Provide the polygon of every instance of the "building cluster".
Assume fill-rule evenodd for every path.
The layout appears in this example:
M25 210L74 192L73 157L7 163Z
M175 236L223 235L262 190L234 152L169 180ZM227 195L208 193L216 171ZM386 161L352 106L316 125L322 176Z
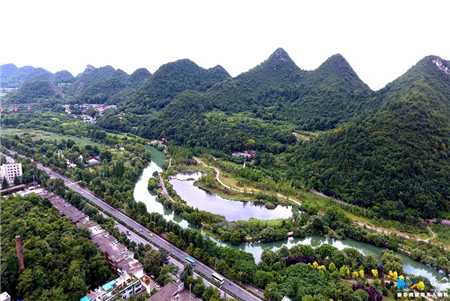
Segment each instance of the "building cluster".
M0 177L1 181L0 183L4 181L3 180L5 177L9 185L13 185L14 184L14 180L16 177L20 179L21 179L23 174L22 171L22 167L21 163L16 163L12 161L10 161L0 166Z
M43 192L40 196L48 199L57 209L60 215L68 217L77 227L82 227L88 229L91 240L95 243L97 247L104 255L105 260L109 263L110 268L120 277L101 286L79 300L84 301L106 301L118 299L126 299L133 295L141 293L145 288L141 282L144 276L144 271L143 266L138 260L134 259L134 253L130 251L114 237L107 232L97 223L89 219L87 215L70 204L55 194L50 192Z
M82 112L86 112L88 109L92 108L97 111L100 116L102 116L106 110L111 109L116 109L117 107L118 106L114 105L92 104L72 105L67 104L63 106L66 112L66 113L70 114L73 112L70 108L75 106L80 108ZM83 122L88 123L96 123L96 118L88 115L86 114L81 114L81 118Z

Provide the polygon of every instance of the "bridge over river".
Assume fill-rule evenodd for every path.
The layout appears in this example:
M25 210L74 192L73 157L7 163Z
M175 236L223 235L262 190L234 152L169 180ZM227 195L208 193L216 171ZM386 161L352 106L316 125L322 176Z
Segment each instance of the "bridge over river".
M40 103L24 103L22 104L1 104L0 107L0 112L2 112L8 109L13 109L9 111L16 112L17 112L19 108L24 107L22 108L27 108L27 110L31 110L31 107L35 106L39 106L42 104Z

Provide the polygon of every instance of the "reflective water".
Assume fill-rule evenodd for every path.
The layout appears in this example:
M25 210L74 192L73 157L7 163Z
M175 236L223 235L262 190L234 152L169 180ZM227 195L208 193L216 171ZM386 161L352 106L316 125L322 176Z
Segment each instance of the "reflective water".
M315 247L319 246L324 243L328 243L339 249L350 247L356 248L363 254L373 254L379 258L383 249L369 244L355 241L350 239L342 240L329 239L322 237L315 237L297 238L289 238L281 241L268 243L244 243L236 246L214 240L220 245L226 245L236 249L243 250L254 255L256 262L260 261L263 248L270 248L274 250L286 246L289 248L297 244L306 244ZM149 212L157 212L163 215L166 220L171 220L178 223L184 228L188 227L188 222L176 215L170 210L164 210L163 205L156 201L155 196L151 195L147 189L148 181L154 171L161 172L164 159L164 155L155 148L148 148L152 153L152 161L143 171L135 186L134 195L135 200L145 203ZM445 289L450 288L450 284L444 275L431 268L404 255L396 252L403 260L404 269L406 273L425 277L429 279L433 285L437 286L441 289ZM179 177L184 180L197 177L199 175L191 174Z
M162 214L166 220L171 220L177 223L184 228L188 227L188 222L178 216L171 210L164 209L162 204L156 200L156 196L151 194L148 190L148 180L152 177L154 172L157 171L158 173L162 171L162 167L165 157L163 153L159 151L155 148L146 146L146 149L150 151L152 155L152 161L143 171L141 175L138 179L135 186L133 194L135 200L141 202L145 204L148 212L156 212Z
M277 219L286 219L292 216L292 206L278 206L274 209L267 209L264 205L256 204L252 202L243 202L235 200L229 200L203 190L194 185L195 180L200 178L201 174L200 172L179 172L176 176L171 178L169 182L172 184L174 189L181 198L189 205L200 210L223 216L229 221L246 220L253 218L264 220Z

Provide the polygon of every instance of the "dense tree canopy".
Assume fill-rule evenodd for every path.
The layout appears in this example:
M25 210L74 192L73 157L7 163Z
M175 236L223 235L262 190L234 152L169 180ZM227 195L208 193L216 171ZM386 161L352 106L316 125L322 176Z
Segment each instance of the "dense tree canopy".
M87 293L89 289L95 288L109 280L113 277L109 269L108 264L89 237L88 232L76 228L69 219L60 217L57 211L48 200L44 200L34 194L26 197L16 196L1 200L2 220L2 248L1 267L2 291L7 291L15 299L23 296L28 300L78 300ZM20 272L17 259L15 239L16 235L21 235L25 265L25 270Z
M372 207L376 211L389 218L412 221L418 215L428 217L444 216L450 212L450 129L450 76L437 68L433 61L437 57L427 57L410 70L379 93L377 101L381 103L380 107L371 113L365 114L353 121L309 143L299 144L289 161L290 165L295 167L290 174L294 177L303 179L307 186L321 190L328 188L335 190L346 198L366 207Z

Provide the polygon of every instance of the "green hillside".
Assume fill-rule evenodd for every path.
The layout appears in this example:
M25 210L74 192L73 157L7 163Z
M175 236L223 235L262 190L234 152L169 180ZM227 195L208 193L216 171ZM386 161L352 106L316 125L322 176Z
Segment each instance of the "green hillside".
M292 166L291 176L302 180L307 186L319 189L332 189L346 198L366 207L370 207L386 216L397 219L411 221L415 216L436 217L450 212L450 75L436 65L440 63L450 67L450 62L431 56L423 59L405 74L380 91L372 101L380 106L337 129L310 142L300 144L287 162Z
M188 90L192 90L204 92L218 82L222 81L230 77L228 73L223 68L219 66L209 69L202 68L190 60L184 59L178 61L166 64L160 67L136 92L126 103L127 111L139 114L147 112L151 109L160 110L166 106L175 96L184 91Z
M294 86L300 79L304 72L294 63L285 50L279 48L264 62L250 70L236 77L223 82L210 89L206 94L206 98L213 104L215 108L228 112L234 112L251 111L253 107L266 106L264 94L268 91L283 89Z
M318 68L305 74L295 90L294 95L298 97L290 102L280 105L279 116L296 124L301 128L307 130L324 130L336 127L337 125L347 121L368 108L373 93L367 85L363 83L343 56L338 54L331 57Z
M31 80L34 77L40 74L45 75L51 75L51 73L45 69L32 67L33 66L26 66L19 68L13 64L5 64L0 66L0 88L17 88L27 81Z
M129 84L134 87L138 87L146 80L151 76L151 73L145 68L140 68L136 70L129 76L128 81Z
M10 94L8 94L4 101L6 103L27 103L44 102L54 98L60 98L63 94L55 85L48 81L42 80L37 80L35 81L29 81L24 84L21 88L14 92Z
M85 71L76 76L75 80L71 87L71 94L76 95L80 93L89 87L96 83L101 82L114 75L116 71L114 68L108 65L100 68L96 68L91 65L88 65L85 70Z
M98 78L85 87L84 87L82 91L75 96L77 100L82 103L103 103L107 101L111 97L117 94L122 90L126 88L129 75L120 69L115 71L105 79L102 78Z

